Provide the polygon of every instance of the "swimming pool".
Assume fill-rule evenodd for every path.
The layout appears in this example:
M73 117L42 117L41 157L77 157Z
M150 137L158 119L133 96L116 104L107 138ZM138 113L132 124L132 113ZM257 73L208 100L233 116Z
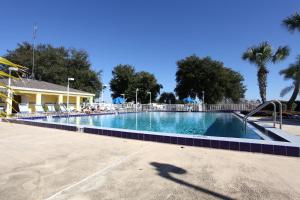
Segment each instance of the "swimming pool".
M58 124L66 124L88 126L107 128L112 128L133 130L142 131L147 131L163 133L182 134L190 135L227 137L236 138L245 138L262 140L262 138L254 127L248 125L245 132L244 124L241 119L232 113L197 112L143 112L141 113L133 113L105 115L75 116L46 118L38 119L38 121L48 122Z

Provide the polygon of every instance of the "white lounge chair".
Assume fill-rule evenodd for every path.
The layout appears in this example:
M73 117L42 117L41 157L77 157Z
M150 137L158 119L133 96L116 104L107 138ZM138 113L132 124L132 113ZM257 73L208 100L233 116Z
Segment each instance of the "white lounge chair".
M56 114L56 112L55 105L53 104L46 104L47 108L47 112L50 114Z
M29 116L30 112L29 108L29 104L19 104L18 107L19 107L19 111L16 115L18 116L16 117L25 117Z
M64 104L60 104L59 106L60 112L65 113L69 112L67 110L67 109Z
M36 104L35 107L35 113L40 114L45 114L45 111L42 105L40 105Z
M4 112L4 106L0 106L0 113Z
M69 111L71 112L75 112L76 110L74 105L73 104L69 104Z

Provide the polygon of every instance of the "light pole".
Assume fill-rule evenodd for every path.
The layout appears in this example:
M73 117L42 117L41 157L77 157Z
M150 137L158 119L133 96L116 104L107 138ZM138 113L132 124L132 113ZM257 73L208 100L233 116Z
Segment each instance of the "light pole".
M203 92L202 90L202 99L204 105L205 94L204 90Z
M8 95L7 104L6 112L8 115L11 114L12 110L12 97L11 82L11 71L18 71L18 69L14 67L9 67L9 71L8 84L7 97Z
M35 42L37 29L37 25L35 24L33 28L33 41L32 56L32 71L31 78L34 79L35 79L34 68L35 70Z
M67 92L67 110L69 113L69 89L70 87L69 88L70 83L68 82L73 81L74 81L74 78L68 78Z
M104 90L105 88L106 90L107 85L103 85L102 88L101 101L103 104L104 100L104 96L103 98Z
M136 107L135 105L136 109L136 113L137 111L137 98L139 89L137 87L136 92Z
M151 110L151 92L147 92L147 94L150 94L149 104L150 106L149 105L149 110Z
M18 69L14 67L9 67L9 72L8 85L10 89L11 83L11 71L18 71Z

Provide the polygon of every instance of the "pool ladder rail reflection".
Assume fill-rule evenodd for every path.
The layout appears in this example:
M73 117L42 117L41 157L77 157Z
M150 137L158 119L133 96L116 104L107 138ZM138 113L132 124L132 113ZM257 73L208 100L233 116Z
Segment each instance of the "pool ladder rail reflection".
M273 126L275 129L277 123L279 124L279 128L282 129L282 103L278 100L270 100L272 101L267 101L259 106L243 117L243 121L245 126L245 131L246 129L246 125L249 117L253 116L253 115L261 110L267 106L271 104L273 105ZM276 103L278 103L279 107L279 121L277 121Z

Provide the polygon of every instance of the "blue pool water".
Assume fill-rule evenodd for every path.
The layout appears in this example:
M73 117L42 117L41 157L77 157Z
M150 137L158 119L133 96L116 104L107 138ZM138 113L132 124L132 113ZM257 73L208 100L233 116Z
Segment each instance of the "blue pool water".
M142 113L133 113L113 115L96 115L90 116L70 117L39 119L42 121L57 123L84 125L99 127L103 127L135 130L181 134L227 137L256 139L262 139L253 129L247 126L246 130L245 132L243 122L238 117L231 113L224 113L178 112L144 112Z

